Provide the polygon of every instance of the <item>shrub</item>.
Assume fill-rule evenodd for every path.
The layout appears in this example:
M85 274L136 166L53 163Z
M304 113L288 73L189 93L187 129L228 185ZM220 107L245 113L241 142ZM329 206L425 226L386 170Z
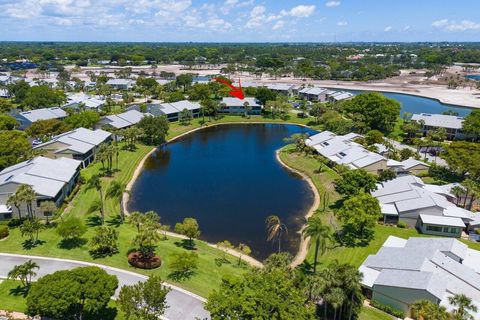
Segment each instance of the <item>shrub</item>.
M389 314L394 316L398 318L404 319L405 317L405 313L402 311L387 305L382 304L374 300L372 300L370 304L374 307Z
M4 225L0 225L0 239L6 238L9 234L9 231L8 226Z
M399 228L404 228L402 229L407 228L408 228L408 224L406 222L402 221L398 221L397 226Z
M94 258L99 258L109 256L118 253L118 242L117 244L118 236L118 231L112 228L103 226L97 228L95 234L90 241L89 254Z
M22 225L24 220L26 219L24 218L21 219L15 218L8 220L8 226L9 228L13 228L18 227Z

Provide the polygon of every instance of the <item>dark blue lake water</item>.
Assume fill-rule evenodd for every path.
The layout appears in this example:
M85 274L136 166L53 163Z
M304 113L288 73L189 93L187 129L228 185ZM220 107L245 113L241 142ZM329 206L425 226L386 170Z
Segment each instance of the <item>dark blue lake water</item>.
M380 92L385 96L396 100L401 103L401 112L402 114L406 112L411 113L423 113L440 114L448 110L452 110L458 112L459 116L464 116L468 115L472 109L456 105L445 104L438 101L438 100L421 97L405 94L392 93L384 92ZM357 94L363 92L358 90L343 90Z
M236 245L241 242L250 245L254 257L263 259L276 250L277 246L266 242L265 218L272 214L278 215L289 229L288 238L281 245L294 255L297 251L300 239L298 232L302 224L301 219L313 203L313 194L306 182L297 175L287 170L276 161L275 151L286 144L283 139L299 132L313 133L314 131L293 125L262 124L244 125L239 124L211 127L193 133L171 143L154 154L147 160L142 173L133 187L129 210L147 211L154 210L161 216L162 223L173 225L187 217L194 217L198 220L202 233L201 238L213 243L227 239Z

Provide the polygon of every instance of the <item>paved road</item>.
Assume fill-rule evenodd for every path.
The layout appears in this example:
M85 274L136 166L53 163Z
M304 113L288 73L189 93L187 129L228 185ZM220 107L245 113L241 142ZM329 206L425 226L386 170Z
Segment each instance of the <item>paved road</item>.
M6 278L10 270L16 265L22 264L30 259L36 262L41 267L37 271L37 278L56 271L91 265L95 265L100 267L110 274L117 276L119 283L119 288L124 285L130 285L147 279L146 276L131 272L115 268L78 261L43 257L10 254L0 253L0 278ZM165 315L165 319L172 320L202 319L209 318L209 313L203 307L204 299L198 296L180 288L168 285L172 289L167 296L167 303L169 307L166 311ZM118 288L114 296L118 295L119 290Z

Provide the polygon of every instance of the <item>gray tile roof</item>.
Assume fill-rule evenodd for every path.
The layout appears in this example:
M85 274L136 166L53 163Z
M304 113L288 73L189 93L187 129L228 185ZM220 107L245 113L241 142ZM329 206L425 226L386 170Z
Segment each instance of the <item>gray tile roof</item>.
M128 127L138 123L145 115L139 111L135 110L129 110L129 111L122 113L114 115L111 115L107 116L100 120L100 123L104 123L109 125L115 128L120 129Z
M462 129L463 118L461 117L449 115L435 114L422 113L420 114L415 114L412 116L412 120L419 121L421 120L425 121L425 125L427 126L443 128L458 129Z
M50 140L44 143L34 147L34 149L40 149L44 148L53 143L58 142L62 143L66 146L56 151L58 152L66 150L70 150L83 155L95 147L98 146L110 137L111 133L100 129L96 130L92 130L84 128L78 128L73 130L59 135L54 137Z
M465 224L463 223L462 219L453 217L437 216L420 214L419 216L421 221L426 224L433 225L444 226L448 226L465 228Z
M0 187L6 183L27 184L32 186L37 195L41 195L51 197L55 197L62 189L64 185L72 179L81 163L80 161L62 157L57 159L51 159L43 157L37 157L31 160L22 162L14 166L9 167L0 172Z
M221 103L227 105L225 106L234 107L243 107L245 102L248 102L251 107L256 107L260 106L260 105L255 98L251 97L245 97L245 98L241 100L237 98L231 97L224 97Z
M34 122L40 120L58 119L67 117L67 113L65 111L58 107L55 107L51 108L46 108L31 110L18 113L20 114L18 115L26 119L30 122Z

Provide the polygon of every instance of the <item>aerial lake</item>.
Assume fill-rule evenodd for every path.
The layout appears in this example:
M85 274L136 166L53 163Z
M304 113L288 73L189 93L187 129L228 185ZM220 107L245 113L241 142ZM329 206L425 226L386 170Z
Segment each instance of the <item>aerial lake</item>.
M202 234L201 238L212 243L228 239L235 245L245 243L251 247L253 257L261 259L276 251L277 246L266 241L265 218L272 214L278 215L288 228L288 238L283 241L282 246L294 255L297 251L300 240L299 230L302 224L302 218L314 202L314 195L306 181L285 168L276 160L275 151L286 144L283 139L295 133L314 133L314 131L295 125L268 124L230 125L212 126L185 136L165 146L150 156L144 165L144 169L133 187L129 207L130 212L136 210L143 212L154 210L161 216L161 222L173 226L186 217L194 217L198 220Z

